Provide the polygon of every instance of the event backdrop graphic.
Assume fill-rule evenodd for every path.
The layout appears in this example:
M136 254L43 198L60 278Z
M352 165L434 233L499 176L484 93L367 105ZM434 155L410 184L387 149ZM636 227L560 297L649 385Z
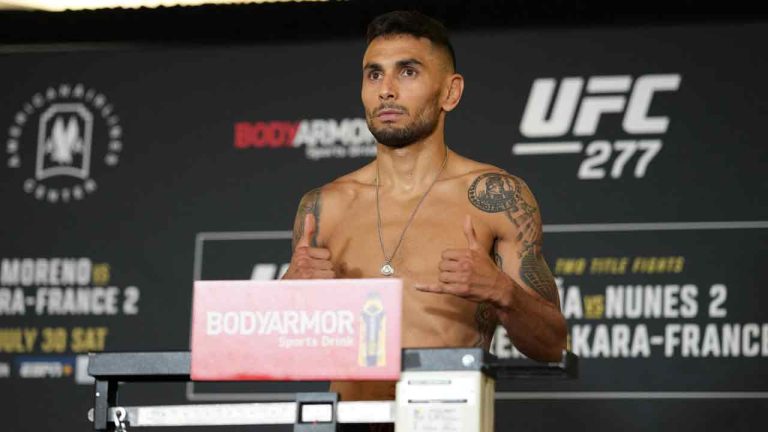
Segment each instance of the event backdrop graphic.
M545 223L544 251L561 289L563 311L569 323L569 347L581 357L581 378L575 381L500 382L497 389L497 430L700 430L757 430L768 400L768 336L766 246L768 235L766 120L768 116L768 64L763 44L768 25L750 24L464 32L454 35L459 70L467 80L460 108L447 117L447 143L460 154L495 165L525 179L538 198ZM89 430L86 413L93 400L86 369L88 351L188 350L192 280L278 278L290 260L290 229L300 195L370 161L377 149L365 123L360 100L362 40L222 46L59 47L0 53L0 199L0 410L5 430ZM296 391L325 389L325 383L200 383L126 386L120 402L127 405L288 398ZM502 329L498 329L492 350L501 357L518 356Z

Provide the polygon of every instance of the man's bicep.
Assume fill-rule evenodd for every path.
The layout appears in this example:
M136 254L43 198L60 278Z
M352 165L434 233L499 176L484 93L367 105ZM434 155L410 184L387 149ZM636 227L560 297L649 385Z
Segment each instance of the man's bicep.
M554 278L542 254L542 222L537 202L527 185L520 179L505 173L488 173L480 176L474 181L469 193L470 201L478 208L488 213L495 213L492 218L496 240L493 252L493 256L500 268L525 289L537 294L554 305L559 305L559 299Z
M316 188L304 194L299 204L295 218L293 227L292 246L292 250L295 250L296 245L304 234L304 227L305 219L307 214L313 214L315 221L315 230L310 239L310 245L314 247L317 246L317 238L319 231L321 204L321 188Z

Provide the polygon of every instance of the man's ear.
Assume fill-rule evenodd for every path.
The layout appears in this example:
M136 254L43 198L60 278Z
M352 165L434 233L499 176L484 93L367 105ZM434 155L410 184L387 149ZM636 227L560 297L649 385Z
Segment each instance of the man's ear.
M463 76L457 73L449 75L446 79L446 91L445 91L441 106L444 111L449 112L453 110L458 104L464 91L464 80Z

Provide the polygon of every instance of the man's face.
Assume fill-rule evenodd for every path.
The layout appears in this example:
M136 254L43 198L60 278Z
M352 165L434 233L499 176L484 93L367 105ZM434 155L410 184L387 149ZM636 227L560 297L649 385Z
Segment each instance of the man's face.
M364 105L368 127L379 143L395 148L402 148L426 137L433 133L438 124L441 112L440 102L442 85L450 74L447 55L425 38L417 38L409 35L380 36L369 43L363 61L362 100Z

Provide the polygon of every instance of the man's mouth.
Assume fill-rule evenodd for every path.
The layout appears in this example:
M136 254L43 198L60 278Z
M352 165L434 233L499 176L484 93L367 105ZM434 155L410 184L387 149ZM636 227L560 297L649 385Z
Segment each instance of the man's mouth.
M384 121L393 121L397 119L405 113L401 110L393 109L383 109L379 110L376 116L379 120Z

